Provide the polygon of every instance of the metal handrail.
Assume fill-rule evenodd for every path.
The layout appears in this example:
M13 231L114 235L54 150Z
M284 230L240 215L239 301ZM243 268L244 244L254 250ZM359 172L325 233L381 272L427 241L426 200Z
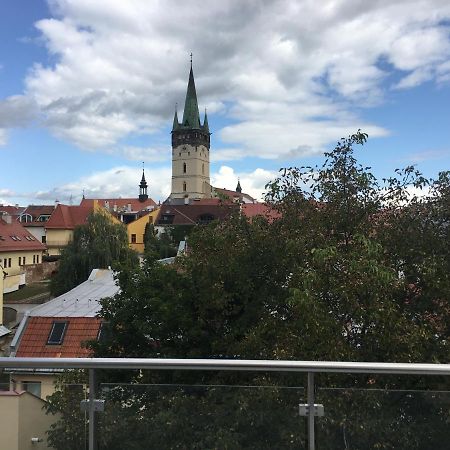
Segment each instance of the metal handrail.
M17 369L23 368L50 369L139 369L162 370L201 370L224 371L271 371L284 372L347 373L394 374L415 375L450 375L450 364L408 363L351 362L323 361L256 360L224 359L184 359L162 358L36 358L11 357L0 357L0 368Z

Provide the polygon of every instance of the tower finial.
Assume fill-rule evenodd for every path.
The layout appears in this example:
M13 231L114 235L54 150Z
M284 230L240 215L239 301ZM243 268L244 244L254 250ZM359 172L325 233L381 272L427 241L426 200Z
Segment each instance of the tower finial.
M192 51L190 54L190 63L192 69L193 56Z

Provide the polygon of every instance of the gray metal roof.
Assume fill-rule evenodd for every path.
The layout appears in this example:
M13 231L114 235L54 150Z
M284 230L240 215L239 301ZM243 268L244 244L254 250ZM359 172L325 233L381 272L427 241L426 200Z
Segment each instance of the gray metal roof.
M108 269L94 269L87 280L66 293L32 309L29 311L28 316L33 317L39 316L42 317L95 317L100 310L99 300L103 298L113 296L119 291L119 287L116 283L113 277L113 271Z

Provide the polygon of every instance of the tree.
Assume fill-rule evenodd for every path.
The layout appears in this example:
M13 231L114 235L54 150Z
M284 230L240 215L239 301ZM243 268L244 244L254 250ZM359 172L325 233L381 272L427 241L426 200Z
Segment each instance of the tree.
M145 228L144 237L144 254L147 258L154 259L161 259L175 256L177 253L177 249L173 240L171 230L167 229L162 233L158 237L158 234L152 224L147 224Z
M448 205L449 177L443 174L435 181L426 180L412 167L396 173L395 177L379 182L368 170L357 163L352 146L365 143L368 136L360 132L340 141L334 151L327 153L324 166L282 169L280 177L268 186L267 201L280 212L279 218L269 221L260 216L251 220L237 213L225 221L196 229L189 238L189 254L178 260L174 267L161 266L151 257L141 269L122 271L119 276L120 294L103 301L101 315L110 327L109 339L91 344L97 356L278 359L419 362L444 362L448 354L448 321L449 245L442 245L442 239L449 240ZM170 386L169 390L117 384L107 392L112 411L103 419L110 424L118 409L125 417L130 410L141 427L130 434L116 423L129 448L153 447L158 448L304 448L305 431L299 424L295 406L300 402L299 377L276 374L194 373L151 373L134 371L120 374L107 373L108 381ZM375 376L322 376L319 381L324 385L348 388L333 395L322 393L327 413L321 430L325 448L445 448L449 439L444 406L403 394L394 406L387 395L354 389L430 386L430 381L419 378L412 380ZM432 187L427 197L409 199L409 187L424 188L428 183ZM418 410L433 417L433 428L419 430L420 421L432 419L416 416ZM252 392L228 387L237 384L258 387ZM106 448L119 448L124 442L104 441ZM360 394L364 408L355 409L353 402ZM414 240L412 251L403 239ZM415 435L407 432L394 433L416 427Z
M102 211L97 211L90 214L85 225L76 226L73 239L62 251L58 271L52 279L51 290L53 295L59 295L66 292L87 279L92 269L97 268L119 267L121 265L128 265L133 266L137 265L137 255L129 248L126 227L120 223L113 223L108 215Z

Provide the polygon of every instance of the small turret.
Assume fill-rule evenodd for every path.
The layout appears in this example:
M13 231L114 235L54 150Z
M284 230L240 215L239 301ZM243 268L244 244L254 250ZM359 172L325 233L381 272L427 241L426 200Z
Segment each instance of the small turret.
M204 132L209 133L209 126L208 121L206 108L205 111L203 127L202 127Z
M139 201L142 202L146 201L148 199L147 188L148 186L145 178L144 167L143 168L141 181L139 185Z
M173 122L173 126L172 131L174 131L178 129L179 125L178 117L177 113L177 109L175 109L175 112Z
M238 178L238 181L235 191L239 193L242 193L242 189L240 184L240 180Z

